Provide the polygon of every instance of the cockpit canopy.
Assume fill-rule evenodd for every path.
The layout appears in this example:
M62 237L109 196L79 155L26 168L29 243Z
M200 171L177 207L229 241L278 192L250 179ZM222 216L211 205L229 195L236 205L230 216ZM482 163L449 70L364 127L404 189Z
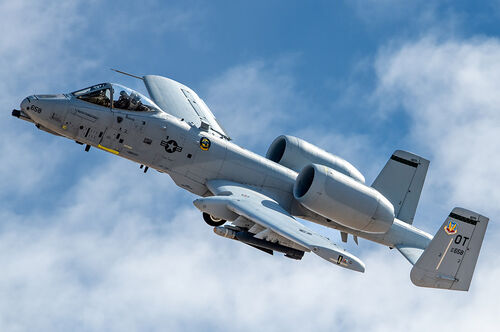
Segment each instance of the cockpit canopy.
M159 111L159 107L155 105L152 101L140 93L124 86L112 83L102 83L90 87L73 92L71 94L80 100L105 107L109 107L122 110L138 112Z

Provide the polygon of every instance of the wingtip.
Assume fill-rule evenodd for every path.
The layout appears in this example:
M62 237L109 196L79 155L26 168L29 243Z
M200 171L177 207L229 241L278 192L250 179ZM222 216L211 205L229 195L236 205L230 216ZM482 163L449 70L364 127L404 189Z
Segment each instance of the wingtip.
M353 270L359 272L364 273L366 268L364 263L356 257L352 257L352 258L355 262L355 265L353 262Z
M323 247L314 247L312 251L317 255L330 262L344 268L355 271L363 273L365 272L365 264L357 257L353 255L346 251L338 251Z

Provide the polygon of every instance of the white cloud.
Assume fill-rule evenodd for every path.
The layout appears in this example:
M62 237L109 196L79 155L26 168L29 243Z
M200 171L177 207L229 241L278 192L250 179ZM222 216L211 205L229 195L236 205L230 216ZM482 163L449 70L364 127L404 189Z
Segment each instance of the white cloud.
M273 330L330 330L334 327L354 331L401 329L416 331L426 329L464 331L474 327L470 317L481 317L481 323L485 330L495 323L495 299L490 296L495 281L500 275L500 269L488 267L493 261L481 261L470 293L455 293L417 288L411 285L408 275L410 266L398 253L381 249L363 256L369 268L365 275L342 270L308 254L301 262L270 256L233 241L216 237L194 209L181 207L164 225L154 224L147 218L130 217L126 212L113 214L115 218L122 218L111 230L95 229L76 229L66 226L62 216L47 227L18 226L0 235L0 262L4 271L0 276L0 329L9 331L42 330L105 330L109 331L164 330ZM447 308L456 304L468 315L455 315L450 323Z
M42 2L22 0L0 2L0 10L2 17L0 28L4 33L0 34L0 82L0 100L4 106L4 116L0 117L0 155L5 156L0 166L0 181L3 187L0 197L19 195L29 195L36 191L46 191L52 181L60 179L61 173L76 167L66 162L72 158L67 151L61 151L61 139L33 129L32 125L9 116L10 110L14 108L18 109L22 98L32 94L65 92L79 86L84 77L92 73L98 77L106 54L103 46L111 43L122 44L128 37L128 33L116 34L120 31L131 32L123 29L123 23L127 22L127 29L135 29L149 20L159 21L159 16L163 14L163 23L156 27L155 33L167 30L183 29L189 21L191 11L166 7L151 13L142 12L131 15L127 10L112 14L106 10L106 21L95 31L91 29L93 22L84 16L90 12L98 16L102 14L102 3L97 1L72 1L62 3L58 1L46 1Z
M300 262L270 256L236 242L216 237L190 203L192 196L175 187L167 176L151 171L145 175L127 161L103 157L98 164L76 174L59 193L45 192L47 204L44 209L28 209L30 202L20 199L27 207L21 211L4 205L1 212L0 245L0 330L18 331L35 330L319 330L343 329L355 331L398 329L419 331L423 329L450 330L490 329L495 326L497 280L500 276L493 251L499 235L491 225L470 293L454 293L416 288L409 281L410 266L398 253L382 248L369 252L360 248L358 253L367 264L367 273L363 275L339 269L310 254ZM482 184L470 194L466 192L480 180L473 174L484 174L492 181L498 179L492 169L498 165L494 160L486 163L483 154L475 151L494 140L496 96L492 95L497 63L485 53L497 54L497 42L492 40L452 41L444 44L426 39L381 52L377 66L380 83L377 95L380 100L393 99L413 116L413 138L433 154L433 172L439 174L433 182L448 186L450 195L434 194L433 199L482 203L486 211L493 212L495 200L483 192L488 184ZM281 121L289 120L287 111L300 109L304 104L291 73L279 64L255 62L230 69L219 78L207 83L207 100L231 134L239 132L238 141L244 146L271 139L282 131ZM7 77L25 77L6 90L16 95L41 84L46 68L31 75L30 67L55 65L56 73L68 73L73 60L57 62L79 16L74 5L55 6L20 2L2 4L5 28L20 17L34 21L34 26L20 26L20 35L0 37L0 44L10 50L0 54L8 58L24 50L24 43L37 46L41 51L0 66ZM3 193L29 194L38 186L47 187L61 162L63 152L73 168L85 158L70 154L70 145L55 139L44 149L46 133L19 134L6 119L1 121L0 152L11 159L0 170ZM369 138L331 134L325 138L306 127L303 131L322 147L337 141L341 157L356 158L356 151L369 151ZM47 86L59 85L52 74ZM461 99L464 92L474 91L471 98ZM464 161L462 153L472 154L473 159ZM462 128L470 124L472 134ZM36 11L45 15L36 20ZM479 113L470 112L484 105ZM454 53L461 54L452 62ZM482 165L473 165L476 158Z
M61 81L61 77L75 80L87 70L95 67L96 61L82 56L77 52L70 52L75 49L73 42L78 41L76 37L85 30L86 22L79 13L80 7L80 1L63 2L49 1L41 2L22 0L20 1L5 1L0 4L2 19L0 23L0 28L3 32L0 36L0 67L1 75L4 79L0 83L0 99L5 100L5 104L14 106L26 95L36 93L49 93L53 87L62 88L66 82ZM17 103L12 105L12 98L17 98Z
M30 94L52 92L51 87L61 85L59 78L70 72L75 76L87 68L90 61L77 61L81 65L70 71L71 63L79 57L69 52L65 48L80 28L81 19L77 11L78 3L74 2L61 3L57 2L8 1L0 3L0 10L2 17L0 28L3 32L0 36L0 76L4 79L0 80L0 99L5 110L0 120L0 154L4 156L0 169L0 179L3 188L0 197L16 194L26 194L34 190L46 179L56 177L63 161L62 152L57 149L53 139L46 134L33 129L32 125L9 116L9 109L18 108L22 98Z
M453 300L447 303L467 303L464 312L475 311L474 315L459 319L453 329L465 330L469 329L495 330L495 323L489 316L493 312L471 309L477 306L483 308L489 307L499 289L494 281L500 272L496 263L496 247L500 234L495 218L500 212L498 204L500 197L495 189L500 180L500 158L497 153L500 123L500 99L497 90L500 73L500 39L481 37L466 39L455 39L442 40L431 35L421 39L387 47L379 53L375 66L378 81L374 97L379 106L382 115L389 117L402 110L410 118L409 139L432 160L421 209L425 210L428 225L438 224L436 219L455 206L462 206L488 215L491 219L473 282L473 288L468 296L449 295ZM415 308L413 313L420 320L415 326L433 326L451 329L444 319L428 320L428 312L437 304L447 305L444 298L414 300Z
M297 60L296 56L289 56L271 60L250 62L230 68L221 75L204 83L204 88L200 93L217 117L219 122L226 128L230 136L242 147L260 150L264 153L262 146L268 147L274 138L282 134L291 134L302 138L332 153L352 162L369 175L374 177L380 169L373 169L373 159L379 159L382 165L387 156L376 155L376 151L368 136L355 133L345 134L334 130L332 125L321 123L322 116L331 122L336 116L335 104L329 105L327 109L318 110L317 105L302 92L296 81L291 69Z
M297 120L294 115L299 114L298 110L304 111L305 104L296 89L294 79L290 72L290 67L294 56L279 59L275 61L257 61L230 68L220 76L205 83L203 97L220 122L227 130L229 134L240 144L247 147L263 142L271 143L273 139L281 134L284 127Z
M192 197L173 186L166 176L153 171L143 174L130 162L110 157L108 161L73 182L65 200L50 204L47 209L9 216L10 222L0 231L0 262L3 272L0 276L0 329L12 331L41 330L191 330L195 329L216 330L330 330L334 327L354 331L384 331L390 328L418 331L432 326L440 330L451 330L447 307L452 303L460 303L460 307L468 315L454 315L454 332L472 328L469 316L481 317L483 329L494 326L495 300L490 295L500 272L495 266L495 256L484 254L492 251L499 235L492 236L480 259L470 293L454 293L416 288L409 281L410 265L396 252L382 247L373 251L357 250L367 265L367 273L360 274L340 269L309 253L299 262L278 256L272 257L237 242L217 237L205 224L190 202Z
M492 185L500 182L500 159L497 155L498 128L500 128L500 96L497 90L500 77L500 41L495 38L481 38L441 41L428 37L412 43L405 43L399 47L386 49L379 56L376 66L379 82L375 97L380 101L381 111L387 114L400 106L412 120L410 135L413 141L425 151L429 151L431 159L432 184L437 188L442 188L440 201L443 205L460 204L493 216L500 211L496 202L500 201L500 193L492 189Z

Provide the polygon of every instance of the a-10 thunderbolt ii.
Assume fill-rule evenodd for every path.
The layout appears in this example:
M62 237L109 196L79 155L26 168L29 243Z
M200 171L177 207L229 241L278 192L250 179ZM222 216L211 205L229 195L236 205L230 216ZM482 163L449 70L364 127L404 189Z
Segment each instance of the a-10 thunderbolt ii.
M12 115L35 124L41 130L85 144L86 152L92 146L128 159L141 165L145 172L150 168L169 175L177 185L200 197L193 204L202 211L205 222L213 227L217 235L236 240L268 253L281 252L287 257L300 260L306 252L311 252L340 267L364 273L365 265L360 259L296 220L295 217L339 230L344 243L350 233L357 244L359 237L396 249L413 265L410 276L416 286L468 291L489 219L477 213L461 208L454 208L433 236L413 226L413 220L429 164L428 160L405 151L395 151L371 186L365 184L365 177L350 163L303 140L292 136L280 136L273 141L264 158L233 143L204 102L193 90L173 80L159 76L148 75L141 77L152 100L137 92L118 84L102 83L67 94L29 96L22 101L19 110L13 110Z

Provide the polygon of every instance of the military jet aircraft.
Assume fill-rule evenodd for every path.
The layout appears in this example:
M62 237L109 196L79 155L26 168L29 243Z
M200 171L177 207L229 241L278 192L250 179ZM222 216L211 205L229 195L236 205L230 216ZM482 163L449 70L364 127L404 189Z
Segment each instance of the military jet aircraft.
M248 151L233 143L202 99L190 88L173 80L161 76L147 75L142 77L133 76L143 81L151 99L120 84L103 83L65 94L40 94L27 97L21 102L20 110L13 110L12 116L33 123L41 130L85 144L86 151L94 147L138 163L145 173L150 168L169 175L178 186L200 197L193 204L200 210L206 223L214 228L215 234L244 243L267 253L282 252L289 258L300 260L306 252L311 252L340 267L361 272L365 272L365 264L358 258L295 219L299 218L341 231L341 241L346 242L350 233L357 244L359 237L396 249L413 265L410 275L412 282L417 286L467 291L470 284L489 219L477 213L461 208L454 208L433 236L413 226L413 220L429 164L428 160L414 154L399 150L395 151L371 186L365 184L365 178L352 164L299 138L285 135L275 139L264 157Z

